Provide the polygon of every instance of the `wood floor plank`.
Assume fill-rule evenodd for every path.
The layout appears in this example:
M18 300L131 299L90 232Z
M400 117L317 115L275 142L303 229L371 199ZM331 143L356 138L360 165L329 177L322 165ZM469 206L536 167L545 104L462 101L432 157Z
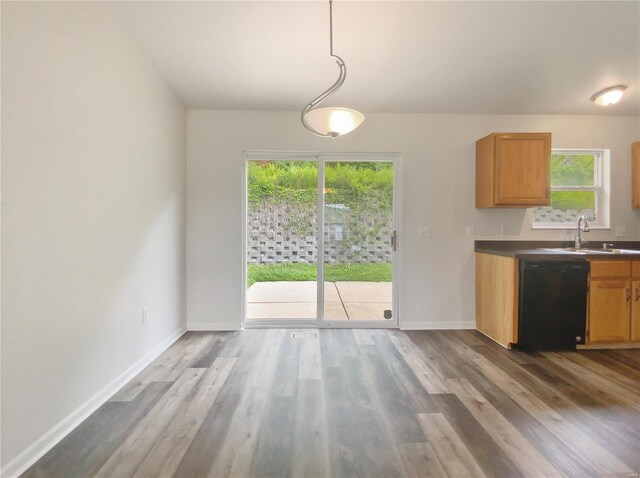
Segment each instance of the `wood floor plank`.
M447 422L462 441L486 476L499 478L506 476L513 478L518 478L523 476L508 456L496 443L491 436L475 418L458 398L453 394L434 395L434 399Z
M590 437L572 424L559 413L554 410L541 399L526 389L523 385L469 347L464 346L461 353L465 355L475 362L484 375L503 389L511 398L522 406L530 414L544 425L549 430L570 446L580 457L582 461L600 474L621 473L629 473L634 472L608 451L599 445Z
M391 437L394 443L426 442L420 423L416 420L411 404L411 397L406 394L406 389L398 385L385 360L380 356L378 347L364 345L360 347L362 356L363 372L363 382L368 391L369 396L375 409L380 411L381 421Z
M562 473L550 464L537 449L533 447L511 423L493 407L489 401L466 379L448 379L449 386L458 398L484 428L518 468L523 475L532 478L544 477L551 478L562 476Z
M390 332L390 338L405 360L413 370L415 374L429 394L448 393L448 389L443 374L437 372L438 367L433 368L430 364L434 362L432 358L428 358L404 333L396 333Z
M459 365L456 369L459 375L467 380L486 397L489 402L511 423L516 426L520 433L558 469L566 476L597 476L598 473L583 462L580 456L565 443L525 410L522 406L515 401L497 384L485 376L482 371L473 360L466 360L463 365ZM442 346L441 341L434 341L435 337L441 333L437 332L422 332L423 340L436 349ZM441 350L441 360L447 360L453 355L458 355L464 348L447 346L446 352ZM485 347L497 350L502 348L490 341L487 345L478 347L478 351Z
M217 340L216 334L205 332L198 334L191 332L187 332L181 339L177 341L157 359L114 395L110 400L113 401L131 401L150 383L156 381L168 381L173 382L188 368L191 362L200 352L208 347L213 341Z
M406 471L409 478L422 478L426 477L433 478L447 478L447 474L432 447L429 443L401 443L398 446L403 462Z
M304 342L316 339L295 339L291 337L290 331L287 331L285 336L283 337L272 386L271 395L292 397L296 394L300 365L300 360L301 348Z
M358 346L365 345L375 345L374 335L372 335L370 330L364 329L354 329L351 331Z
M111 478L298 477L440 477L481 476L505 478L554 476L627 478L640 469L640 413L637 407L640 350L612 350L531 353L504 349L475 331L319 330L317 339L293 339L290 330L250 330L238 332L189 332L34 465L22 476L49 478L91 478L98 475Z
M276 395L271 398L260 428L255 452L253 453L251 465L251 472L244 476L255 476L267 478L287 478L292 477L294 443L296 424L296 414L295 397L286 395Z
M329 455L331 466L331 476L384 477L406 476L399 454L386 430L379 413L373 406L372 400L363 381L362 363L360 357L345 357L340 367L323 367L324 397L327 413L327 425L328 433L332 438L329 442Z
M319 338L315 339L301 339L301 345L299 366L298 375L298 380L321 380L322 376L322 365L320 339Z
M240 338L240 332L222 332L216 334L212 342L211 342L196 355L189 366L189 368L209 368L222 353L226 348L232 348L233 341L238 341Z
M326 409L324 401L323 384L320 379L304 379L299 381L297 396L297 402L295 436L292 471L292 476L297 477L322 478L330 478L330 472L326 415Z
M543 359L538 364L528 364L524 366L529 372L556 392L555 398L546 401L559 409L573 408L572 418L587 423L605 437L604 439L614 443L628 440L640 441L640 428L635 421L640 418L640 414L632 407L625 406L624 402L600 390L550 361Z
M636 430L630 430L626 423L611 419L617 416L629 415L638 416L637 410L624 401L608 394L601 389L594 388L590 375L585 369L581 375L575 375L550 361L542 354L535 364L526 363L518 366L496 350L481 347L479 351L490 361L495 364L557 412L572 410L571 414L564 414L565 418L604 448L607 449L624 462L629 455L636 455L620 441L626 439L625 435L631 434L635 440L640 439ZM588 404L583 408L578 404L588 402L583 397L590 392L593 394L588 398L604 397L602 404L620 404L620 408L609 408L606 415ZM564 380L570 377L574 380L571 387L563 386ZM553 375L554 370L563 370L564 374Z
M598 386L604 391L606 391L613 395L624 399L632 406L640 410L640 384L631 378L621 375L607 367L597 363L582 354L574 353L565 353L561 354L554 352L546 352L541 354L566 369L573 372L589 372L588 379L591 383Z
M623 363L637 370L640 370L640 354L637 349L633 350L617 349L612 349L614 350L598 351L601 353L606 353L610 356Z
M563 376L553 377L549 374L555 365L546 362L545 353L536 353L536 363L526 362L515 363L505 349L472 346L470 349L479 351L485 358L498 367L557 413L561 414L569 426L578 428L585 438L596 443L604 453L608 453L633 470L637 467L640 448L640 429L630 427L618 420L612 419L617 415L623 416L631 414L631 422L636 422L635 417L640 417L634 409L627 406L622 408L608 407L604 413L596 407L582 407L578 404L585 402L583 395L589 392L590 382L587 368L580 376L575 376L572 386L562 387ZM615 403L612 396L602 405ZM539 369L539 365L547 365L544 371ZM449 338L452 332L448 331L443 334ZM571 355L575 352L563 352L563 355ZM576 393L570 393L574 388Z
M351 357L356 357L360 354L353 335L350 330L346 329L338 330L340 329L329 330L323 329L319 331L323 369L325 367L339 367L343 359Z
M464 443L456 433L447 420L444 415L436 413L429 413L425 414L418 414L417 416L423 427L424 432L438 459L448 476L453 477L467 477L480 478L486 476Z
M266 345L253 360L247 373L248 377L245 383L240 382L233 385L242 388L238 401L235 405L230 425L222 439L218 441L220 448L214 451L215 460L203 459L202 453L212 457L212 450L198 444L198 434L194 439L187 453L183 459L176 473L180 476L191 476L185 471L193 466L187 462L192 459L199 463L197 476L210 476L214 477L233 476L250 476L254 454L257 448L259 432L270 402L275 374L280 357L282 344L288 331L271 329L267 331ZM195 446L201 450L199 454L190 456L189 451Z
M627 363L619 360L615 356L609 355L607 350L592 350L589 355L593 359L622 375L632 378L635 382L640 383L640 370L634 368Z
M131 402L107 402L25 472L21 477L28 478L93 477L104 464L116 451L130 433L171 387L172 382L150 382Z
M272 348L273 344L268 341L272 336L265 331L249 330L243 338L243 347L237 358L236 363L214 403L188 448L176 470L174 477L206 477L213 463L217 461L234 423L234 417L246 392L245 385L254 378L254 365L258 363L263 356L265 349ZM229 476L228 472L220 476Z
M153 447L137 470L134 476L138 478L150 478L171 477L174 473L223 386L236 362L236 358L226 358L222 357L217 359L205 373L184 405L156 439Z
M118 476L133 476L167 426L184 405L203 375L206 369L188 369L183 373L162 398L144 418L98 472L95 477L102 478L110 478Z
M379 355L389 369L391 376L407 404L410 406L413 413L426 413L438 411L431 398L431 396L419 380L414 371L405 360L401 353L395 346L387 334L374 337L375 342Z

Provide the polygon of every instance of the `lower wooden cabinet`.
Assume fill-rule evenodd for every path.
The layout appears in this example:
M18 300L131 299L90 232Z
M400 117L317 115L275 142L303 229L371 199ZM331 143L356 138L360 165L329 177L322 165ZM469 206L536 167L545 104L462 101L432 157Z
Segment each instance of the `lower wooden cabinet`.
M517 343L518 321L518 264L517 259L484 253L476 253L476 329L505 347L510 348L512 344Z
M640 261L618 260L591 260L590 265L587 328L587 346L592 343L595 348L612 347L637 342L640 346ZM476 255L476 329L508 348L518 343L518 322L519 280L518 259L479 252Z
M636 341L640 341L640 262L632 261L591 261L590 267L587 342L592 344Z
M589 300L589 324L587 338L590 343L630 341L630 322L631 304L629 300L630 288L630 281L618 280L591 280Z
M640 280L633 280L632 283L631 314L630 341L635 342L640 342Z

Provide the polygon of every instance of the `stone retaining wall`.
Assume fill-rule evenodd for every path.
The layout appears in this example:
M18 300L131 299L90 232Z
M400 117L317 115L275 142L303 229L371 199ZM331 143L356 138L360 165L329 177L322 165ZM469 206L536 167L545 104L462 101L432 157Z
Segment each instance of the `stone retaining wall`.
M317 217L313 208L290 205L274 205L256 210L248 209L248 238L247 259L249 263L257 264L280 263L315 263L317 259L317 242L315 234ZM341 205L328 205L325 214L325 258L326 262L345 262L362 263L391 261L391 218L381 214L360 214L357 218L353 217L348 207Z

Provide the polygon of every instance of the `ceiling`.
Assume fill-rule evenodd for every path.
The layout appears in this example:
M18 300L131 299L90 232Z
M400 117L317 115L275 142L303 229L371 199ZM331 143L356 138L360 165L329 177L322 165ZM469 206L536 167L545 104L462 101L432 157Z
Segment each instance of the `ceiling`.
M640 1L506 2L334 1L334 51L346 61L348 72L344 87L326 103L355 108L366 112L517 114L595 114L640 115ZM112 2L109 7L188 108L271 110L299 110L336 80L339 68L329 56L328 2L294 1L171 2ZM595 91L618 83L630 86L619 105L603 108L588 101Z

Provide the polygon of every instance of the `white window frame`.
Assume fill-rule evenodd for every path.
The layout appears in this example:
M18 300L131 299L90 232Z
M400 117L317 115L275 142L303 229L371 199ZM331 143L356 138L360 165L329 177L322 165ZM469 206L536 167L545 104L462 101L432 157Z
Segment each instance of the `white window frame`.
M402 321L400 307L401 300L402 256L403 243L402 214L403 159L401 153L337 153L274 151L251 150L243 152L242 157L244 165L242 169L242 233L243 237L242 252L241 305L242 324L243 328L285 328L290 327L303 328L307 327L322 328L402 328ZM297 161L315 161L318 165L318 191L324 189L324 179L325 163L334 161L367 162L379 161L393 162L395 171L393 201L394 230L398 232L399 247L393 252L392 293L392 310L394 311L392 320L325 320L324 315L324 280L317 280L317 320L279 320L269 319L265 321L257 320L247 320L246 286L247 282L247 254L248 232L247 224L248 202L248 162L254 160L264 160L267 159ZM324 227L319 227L317 233L317 257L324 258ZM317 207L319 224L324 224L324 195L319 193ZM324 277L324 260L317 260L318 278Z
M596 195L596 208L595 212L597 220L593 223L589 222L589 227L595 229L610 229L610 157L610 150L606 149L561 149L552 149L551 154L592 154L595 156L594 179L594 186L551 186L551 192L556 191L594 191ZM575 222L553 223L548 223L534 222L533 208L531 211L531 229L574 229L576 226Z

